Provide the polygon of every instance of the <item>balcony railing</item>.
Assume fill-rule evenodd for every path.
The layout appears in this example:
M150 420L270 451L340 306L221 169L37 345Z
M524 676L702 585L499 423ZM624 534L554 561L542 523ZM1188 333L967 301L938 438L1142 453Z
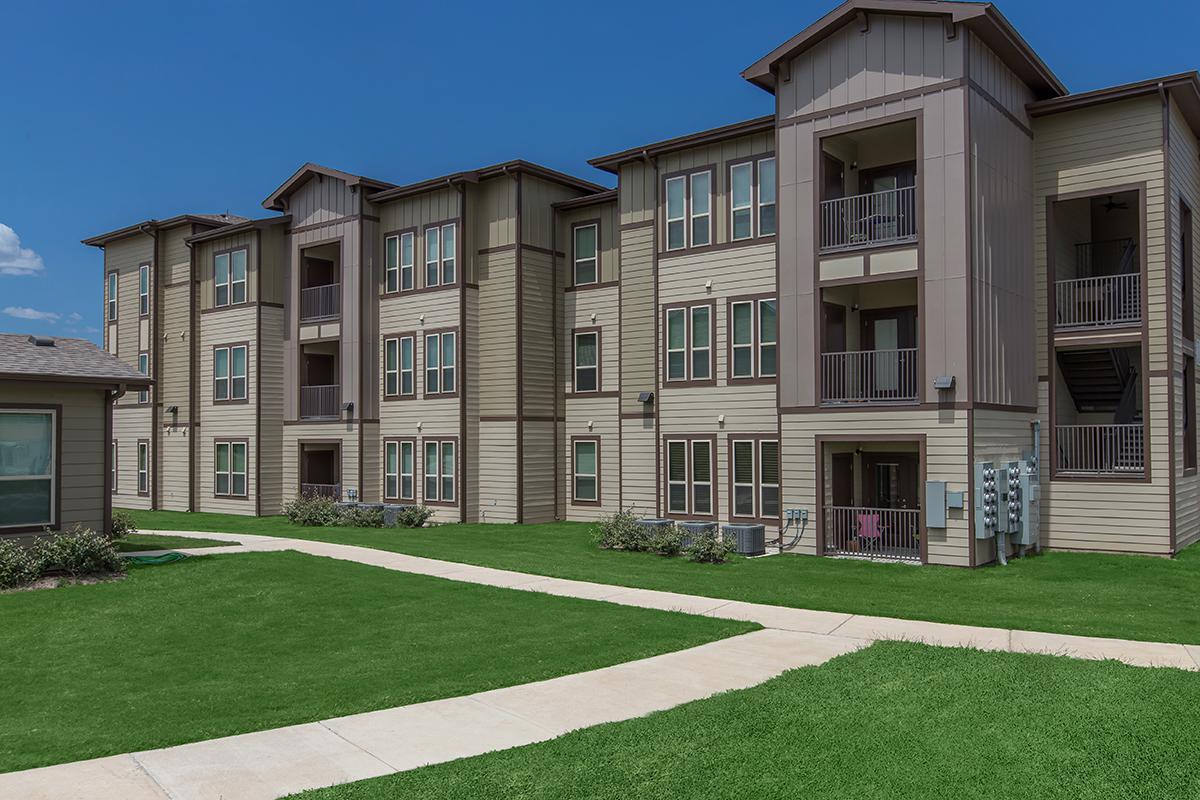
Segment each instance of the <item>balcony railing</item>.
M1055 427L1057 455L1057 470L1061 473L1106 476L1139 476L1144 474L1144 429L1142 424L1085 425L1059 425Z
M306 419L337 419L340 415L340 385L311 385L300 387L300 417Z
M341 484L328 484L300 483L300 490L302 496L314 496L329 497L337 500L341 499Z
M920 509L896 509L846 506L825 506L823 515L824 531L824 547L826 555L855 555L896 560L919 561L921 556L920 541Z
M821 401L826 404L910 402L918 400L918 351L916 347L892 350L855 351L836 353L824 353L821 357Z
M340 292L341 286L337 284L326 285L300 289L300 321L312 321L340 317Z
M837 199L825 200L820 203L820 247L822 251L829 251L896 243L915 240L917 236L917 197L915 185Z
M1141 274L1133 273L1055 281L1056 329L1072 329L1092 327L1107 327L1136 324L1141 322Z

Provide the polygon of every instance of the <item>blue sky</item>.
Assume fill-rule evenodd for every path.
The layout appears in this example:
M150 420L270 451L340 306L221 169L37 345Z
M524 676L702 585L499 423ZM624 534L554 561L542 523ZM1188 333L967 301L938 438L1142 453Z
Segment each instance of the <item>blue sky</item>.
M739 70L831 9L831 0L746 5L697 2L524 3L302 2L287 3L14 3L5 9L0 74L5 76L0 138L0 329L99 338L102 253L79 243L81 238L149 218L163 218L188 211L264 215L258 203L302 163L311 161L399 183L520 157L608 184L610 179L585 164L587 157L771 112L772 97L740 79ZM999 7L1072 91L1081 91L1200 67L1200 7L1189 0L1001 0Z

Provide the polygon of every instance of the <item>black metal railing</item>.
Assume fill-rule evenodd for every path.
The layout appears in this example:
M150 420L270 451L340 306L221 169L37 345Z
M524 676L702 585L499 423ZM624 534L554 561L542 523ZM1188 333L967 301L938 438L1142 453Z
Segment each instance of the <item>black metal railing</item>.
M821 357L821 401L825 404L911 402L918 398L918 351L916 347L890 350L851 351L836 353L823 353Z
M300 387L300 417L307 419L338 418L340 414L340 385L311 385Z
M855 555L895 560L920 561L920 510L846 506L825 506L823 515L825 554L830 555Z
M300 321L312 321L340 317L340 291L341 287L338 283L301 289L300 294Z
M820 247L822 251L828 251L909 241L917 238L917 195L915 186L909 186L824 201L820 202Z

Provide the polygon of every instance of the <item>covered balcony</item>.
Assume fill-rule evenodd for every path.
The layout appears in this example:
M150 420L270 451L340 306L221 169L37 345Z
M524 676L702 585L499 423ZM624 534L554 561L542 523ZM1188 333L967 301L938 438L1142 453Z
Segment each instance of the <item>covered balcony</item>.
M919 399L919 370L917 278L826 288L822 290L822 319L819 373L820 400L823 405L913 403Z
M921 539L922 531L920 500L921 471L919 446L914 442L869 442L824 443L821 454L826 490L822 505L822 539L824 555L849 556L904 561L920 561L922 557Z
M300 494L307 496L322 496L340 500L342 495L342 489L340 479L340 445L333 443L300 443Z
M821 139L819 222L819 249L825 253L872 247L897 245L916 241L918 234L918 210L916 123L912 119L828 137Z
M300 262L300 303L299 320L304 323L338 319L341 313L341 277L340 248L336 242L302 250Z
M1048 259L1051 271L1055 330L1066 332L1140 325L1142 318L1142 283L1138 237L1140 230L1140 195L1137 190L1057 202L1053 204L1048 227Z
M303 345L301 353L300 378L299 415L301 419L323 419L336 420L340 418L341 395L338 374L338 358L339 342L331 341Z
M1055 476L1074 477L1096 476L1140 478L1145 474L1145 454L1146 446L1142 406L1142 380L1139 347L1060 350L1057 354L1054 412L1053 449Z

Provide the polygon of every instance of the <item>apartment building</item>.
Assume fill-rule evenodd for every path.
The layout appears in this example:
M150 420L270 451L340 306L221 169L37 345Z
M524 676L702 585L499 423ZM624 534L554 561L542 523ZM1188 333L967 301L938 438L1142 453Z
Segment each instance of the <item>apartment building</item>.
M588 162L614 177L611 189L520 160L401 186L308 164L262 203L282 216L252 222L194 217L141 226L99 237L126 299L147 262L154 299L160 290L148 247L168 248L173 225L188 228L189 305L196 325L192 375L174 383L157 351L188 346L134 325L109 348L125 359L146 355L160 395L131 410L120 437L149 440L148 494L125 497L123 467L114 503L166 507L187 495L189 506L269 514L300 491L431 506L438 521L524 522L594 519L622 508L652 517L784 525L795 553L862 556L967 566L989 563L1024 540L1055 548L1172 555L1200 536L1195 420L1195 204L1200 202L1200 80L1194 72L1072 95L992 4L910 0L848 0L741 73L772 98L762 117L623 150ZM1001 539L980 468L1014 463L1028 479L1023 538ZM255 290L242 289L245 308L216 309L222 266L239 248ZM187 484L172 460L168 422L194 420ZM239 475L254 503L219 501L206 486L232 486ZM240 405L216 398L236 351ZM178 414L173 384L192 392L186 420Z

